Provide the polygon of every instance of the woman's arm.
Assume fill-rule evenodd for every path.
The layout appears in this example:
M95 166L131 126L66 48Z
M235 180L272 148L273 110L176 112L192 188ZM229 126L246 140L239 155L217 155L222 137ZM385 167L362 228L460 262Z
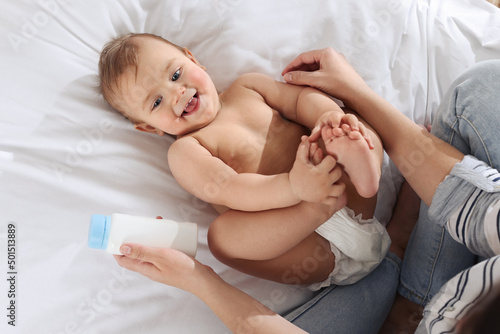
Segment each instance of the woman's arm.
M463 154L448 144L437 138L421 128L372 90L356 72L342 55L330 48L308 52L301 54L287 66L283 72L285 81L299 85L310 85L326 92L342 100L346 106L360 114L375 130L383 141L383 145L386 151L413 188L426 204L430 205L437 187L457 162L462 160ZM314 134L313 139L318 136Z
M139 273L155 281L182 289L195 295L208 305L212 310L226 325L234 333L306 333L301 330L253 298L222 280L211 268L202 264L196 260L178 251L171 249L152 248L135 244L126 244L120 250L125 256L114 256L120 266Z

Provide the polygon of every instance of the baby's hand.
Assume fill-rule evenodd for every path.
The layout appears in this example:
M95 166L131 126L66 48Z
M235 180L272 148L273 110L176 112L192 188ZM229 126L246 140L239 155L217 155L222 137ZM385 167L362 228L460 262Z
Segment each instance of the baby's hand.
M340 179L342 172L341 168L337 166L335 158L331 156L323 157L323 153L316 143L311 143L304 135L303 140L298 149L296 159L289 176L291 187L294 194L302 201L315 202L322 202L327 204L335 200L344 193L344 185L335 183Z
M315 166L320 164L321 162L324 158L324 153L322 149L319 146L317 142L311 142L309 146L309 159Z

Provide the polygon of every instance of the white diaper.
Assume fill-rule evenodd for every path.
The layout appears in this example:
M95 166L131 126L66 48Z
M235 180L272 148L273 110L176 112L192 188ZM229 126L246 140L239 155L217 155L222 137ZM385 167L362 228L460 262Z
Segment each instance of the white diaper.
M331 250L335 257L335 266L333 270L325 281L313 284L307 287L314 291L332 284L343 285L352 284L363 278L376 268L386 255L391 242L390 238L384 226L379 223L376 218L368 219L362 219L361 215L355 216L351 209L345 207L337 212L326 222L316 229L316 232L330 242Z

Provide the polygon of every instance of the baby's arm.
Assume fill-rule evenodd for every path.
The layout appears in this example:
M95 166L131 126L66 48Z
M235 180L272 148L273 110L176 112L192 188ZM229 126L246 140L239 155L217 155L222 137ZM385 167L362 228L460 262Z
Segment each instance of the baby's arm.
M193 137L184 137L175 141L169 149L168 158L170 168L177 181L182 187L195 196L209 203L223 206L238 210L249 211L257 211L292 206L305 199L301 196L305 191L298 182L296 177L292 177L292 183L288 172L274 175L265 175L250 173L238 173L220 159L214 156ZM341 174L337 169L334 173L335 163L333 158L325 160L316 166L308 160L309 150L309 143L303 143L298 153L302 157L294 168L308 168L311 172L310 180L315 177L316 183L311 181L306 185L316 184L319 190L321 183L323 189L329 193L323 197L335 197L339 195L337 189L331 186L340 178Z
M176 180L182 187L195 196L209 203L245 211L257 211L274 207L278 208L296 204L301 201L291 191L288 174L266 175L247 173L238 173L220 159L214 156L193 137L184 137L175 141L171 146L168 153L168 160L170 168Z
M253 73L244 76L243 85L255 91L261 95L269 106L281 113L282 116L292 121L302 125L312 130L311 136L315 136L314 141L320 138L319 134L323 125L329 124L334 127L339 127L344 123L349 124L354 130L358 130L366 140L371 148L373 147L372 139L368 134L366 127L355 117L345 117L346 113L342 109L332 98L315 88L302 86L296 86L276 81L266 75Z
M345 114L332 98L318 90L314 88L287 84L280 82L274 80L268 76L262 74L253 73L244 75L240 79L240 83L244 86L260 94L268 105L279 112L286 118L302 125L310 129L313 129L321 115L327 112L334 112L341 117Z

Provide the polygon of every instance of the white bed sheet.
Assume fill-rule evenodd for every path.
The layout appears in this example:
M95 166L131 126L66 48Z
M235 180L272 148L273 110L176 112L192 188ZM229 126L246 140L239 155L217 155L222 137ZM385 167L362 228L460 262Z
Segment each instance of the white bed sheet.
M169 172L166 156L171 139L147 135L134 130L128 122L115 112L95 93L97 62L102 45L113 36L131 31L156 33L189 48L205 66L219 89L224 89L239 75L252 71L263 72L277 79L283 67L301 51L331 46L343 52L372 87L416 122L429 124L444 91L458 74L475 62L500 57L500 14L498 9L482 0L397 1L393 0L361 1L263 1L222 0L176 1L25 0L5 2L0 13L1 50L0 187L0 271L4 278L0 279L1 332L36 333L221 333L229 331L203 303L185 292L158 284L118 267L111 256L85 246L90 214L117 212L195 222L200 226L198 259L212 266L226 280L280 312L285 312L311 296L307 291L247 276L218 263L211 255L206 245L206 230L216 213L206 204L195 199L180 188ZM386 157L377 214L384 223L389 218L401 177ZM8 226L12 222L16 227L15 275L7 266ZM16 327L8 326L10 301L15 301ZM16 277L15 298L8 297L10 275Z

